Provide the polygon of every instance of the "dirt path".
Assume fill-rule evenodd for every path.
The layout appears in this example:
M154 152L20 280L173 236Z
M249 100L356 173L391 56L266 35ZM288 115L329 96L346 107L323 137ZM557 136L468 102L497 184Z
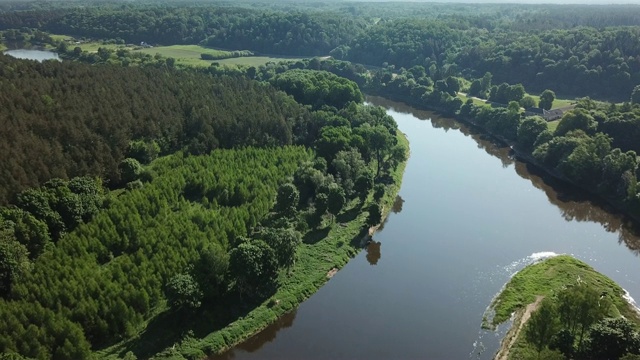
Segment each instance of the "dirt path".
M512 327L507 333L502 341L501 347L495 356L493 360L507 360L508 358L510 349L514 344L524 326L531 316L531 315L538 307L544 297L542 296L537 296L535 301L527 306L524 310L517 310Z

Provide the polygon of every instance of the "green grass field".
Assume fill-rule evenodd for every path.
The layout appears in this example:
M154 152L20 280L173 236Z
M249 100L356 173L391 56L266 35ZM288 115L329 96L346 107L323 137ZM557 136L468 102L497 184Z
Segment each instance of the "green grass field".
M482 101L472 97L473 104L475 105L484 106L489 106L484 102ZM459 98L464 102L462 103L466 103L466 102L469 97L464 95L460 93L457 93L457 97Z
M555 132L556 128L557 128L560 121L561 120L555 120L547 123L549 131Z
M132 46L113 44L104 44L100 42L87 42L77 45L71 45L71 47L79 46L83 51L92 52L97 52L99 48L107 48L113 50L126 49L154 56L158 54L165 58L171 57L176 59L176 64L184 66L201 67L208 67L214 62L230 67L245 66L258 66L266 64L268 62L276 62L290 60L299 60L300 58L270 56L260 56L240 57L217 60L201 60L201 53L218 56L230 53L228 51L218 50L197 45L183 45L161 46L149 48L142 48L138 46ZM63 40L69 37L62 35L51 35L56 39Z
M229 66L254 66L256 67L270 62L291 61L300 60L301 58L280 57L262 56L253 56L251 57L242 57L232 58L220 60L215 60L212 62L217 62L222 65Z
M575 103L575 100L564 99L560 99L556 98L553 102L552 107L552 109L565 107L571 105ZM530 96L534 98L536 102L536 104L538 104L541 98L537 95L527 94L524 96Z

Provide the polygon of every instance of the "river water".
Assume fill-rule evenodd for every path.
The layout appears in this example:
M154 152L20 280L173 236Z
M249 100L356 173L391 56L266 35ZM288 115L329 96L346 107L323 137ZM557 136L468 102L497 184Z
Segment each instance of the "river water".
M410 141L411 153L398 199L382 230L374 235L374 244L354 258L323 287L295 311L218 359L492 359L507 326L500 327L496 332L480 330L482 319L490 302L513 273L536 259L552 253L572 254L613 279L630 292L631 296L640 296L640 261L637 257L640 240L619 216L613 214L587 195L552 181L543 181L540 173L509 156L509 148L499 146L473 130L453 120L376 97L369 97L368 102L386 107Z

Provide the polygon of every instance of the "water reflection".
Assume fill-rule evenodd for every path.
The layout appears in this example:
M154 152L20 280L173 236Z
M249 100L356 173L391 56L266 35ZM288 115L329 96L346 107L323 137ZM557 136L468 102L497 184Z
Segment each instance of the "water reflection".
M397 196L392 207L391 211L396 214L400 213L402 210L403 205L405 201L404 200L400 195L397 195Z
M599 223L608 232L618 234L618 243L624 243L636 256L640 254L640 232L636 223L623 214L619 213L603 200L596 197L586 192L546 175L542 170L532 165L517 160L515 167L516 173L521 177L530 181L533 186L543 191L551 203L558 207L562 216L566 221L593 222Z
M404 202L404 199L399 195L397 195L392 205L391 212L395 214L401 213ZM389 220L389 216L387 216L379 227L377 231L382 231Z
M455 129L475 140L479 148L501 161L504 168L514 165L517 174L521 177L530 181L535 187L544 191L550 203L558 207L562 216L566 221L593 222L601 224L606 231L618 234L620 244L624 243L636 256L640 255L640 226L628 217L618 212L603 200L582 190L546 175L542 170L514 158L509 147L490 137L481 133L479 129L460 123L453 119L444 117L429 111L417 110L405 104L377 97L367 97L373 99L375 103L387 109L393 109L399 112L409 113L422 120L431 120L432 127L447 130Z
M226 360L235 359L235 349L239 349L246 352L252 353L257 351L263 347L266 344L275 340L279 331L292 326L294 322L297 313L297 309L282 316L274 323L269 326L259 333L238 345L234 349L222 354L213 356L208 358L210 360Z
M377 265L378 262L381 257L381 242L370 241L367 246L366 249L367 254L366 255L366 259L369 263L371 265Z

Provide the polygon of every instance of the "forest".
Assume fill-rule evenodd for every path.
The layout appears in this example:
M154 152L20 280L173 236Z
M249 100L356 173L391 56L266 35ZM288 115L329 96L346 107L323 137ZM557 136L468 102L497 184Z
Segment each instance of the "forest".
M327 72L299 69L281 73L269 83L193 70L178 70L168 65L131 67L48 61L39 63L2 56L1 80L4 126L3 174L2 194L4 207L0 208L0 310L3 320L0 338L2 352L37 359L80 359L134 336L159 312L201 312L219 315L211 332L233 321L247 307L258 305L278 288L279 275L293 265L305 234L336 225L336 217L351 203L370 214L365 224L375 225L382 220L379 201L392 181L389 174L406 158L407 149L397 143L397 124L381 109L363 105L363 95L355 83ZM140 356L154 355L136 350Z
M305 3L267 6L254 6L249 3L208 5L202 2L187 6L178 3L123 5L105 3L80 9L64 5L34 6L6 4L0 14L0 30L30 28L51 33L106 40L110 39L117 43L198 44L231 50L247 50L257 53L308 56L330 55L335 58L373 66L393 65L397 68L424 67L435 81L450 76L462 76L471 81L491 71L495 82L521 83L528 89L539 92L549 88L566 97L591 97L618 101L625 100L640 79L640 47L637 24L640 17L640 8L629 5L614 6L602 11L596 6L561 6L486 4L480 6L435 4L428 7L412 4L395 7L389 4L348 3L332 2L314 6ZM9 43L20 39L7 38Z
M408 155L395 123L382 109L363 105L363 92L406 102L472 123L512 146L515 153L560 178L600 196L636 218L640 215L640 196L638 159L640 127L640 6L611 6L605 13L597 6L394 4L343 3L338 1L322 3L96 3L80 8L73 3L0 3L0 30L3 44L12 47L28 44L57 50L65 61L28 62L0 54L0 135L4 140L0 146L0 310L0 351L28 358L78 359L96 355L96 350L146 358L157 352L130 345L141 331L162 313L189 314L209 319L218 331L273 295L294 265L309 236L340 225L339 216L348 206L368 215L361 228L381 222L382 199L394 183L393 173ZM316 58L252 66L229 67L215 62L202 70L175 65L175 59L103 47L92 53L74 45L75 40L123 44L195 44L232 51L239 55L276 54ZM554 126L541 117L524 114L524 108L552 109L557 97L577 99ZM198 359L220 347L211 345L189 356ZM462 92L490 101L486 104L463 96ZM75 36L73 40L57 40L60 34Z

